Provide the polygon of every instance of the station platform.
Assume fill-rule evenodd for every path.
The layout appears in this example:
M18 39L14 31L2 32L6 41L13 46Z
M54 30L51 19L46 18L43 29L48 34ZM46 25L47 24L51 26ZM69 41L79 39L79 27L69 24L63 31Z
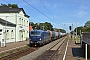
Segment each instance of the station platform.
M66 50L66 46L63 46L63 48L61 52L61 57L60 55L61 58L59 59L64 60L85 60L84 50L82 49L80 43L75 43L75 40L68 40L68 44L65 45L67 45L67 49ZM65 54L65 52L66 52L66 53Z
M69 41L68 44L67 52L66 56L66 60L85 60L84 54L84 50L82 49L80 44L79 43L75 43L75 41Z
M4 52L18 48L23 47L29 44L29 40L24 40L26 41L15 42L11 43L7 43L6 46L7 47L1 47L0 45L0 53Z

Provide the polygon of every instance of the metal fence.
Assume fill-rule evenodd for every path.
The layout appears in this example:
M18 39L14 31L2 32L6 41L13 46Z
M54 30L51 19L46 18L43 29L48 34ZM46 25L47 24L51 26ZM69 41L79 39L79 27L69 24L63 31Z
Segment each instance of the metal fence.
M90 32L85 32L87 33L82 33L81 37L81 41L85 42L86 44L90 45Z

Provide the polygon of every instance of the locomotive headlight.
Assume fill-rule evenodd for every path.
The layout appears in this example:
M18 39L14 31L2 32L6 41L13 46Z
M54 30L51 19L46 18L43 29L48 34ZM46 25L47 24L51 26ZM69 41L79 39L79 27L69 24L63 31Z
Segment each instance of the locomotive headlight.
M33 43L31 40L30 43Z
M41 39L42 38L38 39L41 40Z

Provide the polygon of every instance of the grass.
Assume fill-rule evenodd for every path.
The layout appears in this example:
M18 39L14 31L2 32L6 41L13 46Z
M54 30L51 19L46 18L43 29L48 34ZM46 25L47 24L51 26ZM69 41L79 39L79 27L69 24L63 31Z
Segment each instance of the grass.
M24 50L31 47L27 46L24 46L24 47L19 48L12 50L11 50L7 52L0 53L0 58L11 54L18 52L22 50Z
M78 41L76 42L79 43L80 43L80 36L78 35L76 39L76 36L72 36L71 38L71 35L68 35L68 40Z

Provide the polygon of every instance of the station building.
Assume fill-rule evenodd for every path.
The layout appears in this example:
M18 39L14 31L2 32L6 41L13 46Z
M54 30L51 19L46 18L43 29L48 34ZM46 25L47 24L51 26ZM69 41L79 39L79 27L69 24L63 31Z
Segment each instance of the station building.
M0 7L0 43L3 42L8 43L12 42L25 41L27 37L28 39L29 37L29 17L25 12L23 8L18 8L4 7Z
M81 46L84 50L85 56L86 57L90 58L90 32L84 32L86 33L82 33L81 40Z

